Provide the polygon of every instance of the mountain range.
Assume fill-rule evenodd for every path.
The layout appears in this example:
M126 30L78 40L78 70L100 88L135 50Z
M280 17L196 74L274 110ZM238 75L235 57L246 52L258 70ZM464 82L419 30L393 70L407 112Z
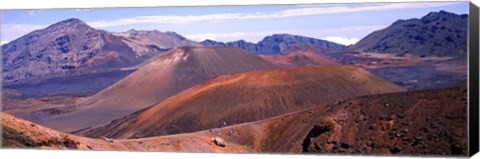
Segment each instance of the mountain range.
M350 57L335 54L338 53L353 51L395 54L400 56L410 54L421 57L442 56L449 58L455 58L437 65L443 68L466 67L466 27L468 15L459 15L442 11L430 13L419 19L398 20L388 27L370 34L355 44L346 48L327 41L289 34L276 34L266 37L257 43L252 43L242 40L226 43L209 40L197 42L188 39L174 32L162 32L155 30L149 31L132 29L125 32L109 32L92 28L82 21L74 18L61 21L46 28L34 31L7 44L2 45L3 78L2 83L4 88L19 92L13 97L18 98L43 97L55 95L76 96L85 96L92 95L102 90L158 57L166 54L169 50L183 46L238 47L259 54L266 60L280 67L289 67L324 64L351 62ZM416 79L402 79L398 80L387 78L388 80L398 83ZM370 71L385 78L380 71ZM346 60L341 60L338 56L346 57ZM328 58L320 57L328 53ZM90 85L93 81L97 85Z
M457 38L462 38L462 27L464 15L456 15L442 11L431 13L420 19L400 20L385 29L372 33L356 44L348 47L322 40L287 34L276 34L266 37L257 43L251 43L243 40L226 43L209 40L197 42L188 39L174 32L131 30L115 33L95 29L78 19L69 19L33 32L2 46L4 71L2 98L2 121L2 146L13 147L64 148L93 150L148 150L202 152L306 152L389 154L441 154L464 155L468 152L467 119L467 97L466 82L458 73L449 72L461 81L447 89L413 91L401 86L403 82L418 84L421 78L428 79L420 82L439 84L438 79L446 78L437 67L448 68L453 65L463 65L461 58L466 57L462 49L465 45ZM11 98L7 95L21 96L20 88L33 94L44 91L57 93L65 90L90 89L89 85L103 85L90 94L66 96L38 95L42 98ZM461 72L465 69L459 66L457 71ZM450 26L447 21L459 24Z
M206 40L199 42L205 46L216 47L238 47L249 51L262 54L276 54L281 53L285 50L291 45L298 44L310 44L322 47L328 49L342 49L346 46L332 42L324 40L316 39L302 36L287 34L273 34L275 35L268 36L263 39L257 43L253 43L242 40L224 43L211 40Z
M216 76L244 72L259 70L276 68L277 66L252 53L239 48L215 48L196 46L186 46L172 50L163 56L158 57L129 75L94 95L90 96L76 104L80 108L74 112L63 114L49 118L38 120L39 123L50 127L69 132L81 129L105 124L114 119L124 116L162 101L182 91ZM114 107L115 111L110 110Z
M38 79L47 76L52 77L63 76L74 73L78 73L84 70L94 69L99 72L117 68L131 66L142 60L119 38L108 32L101 30L97 30L89 26L85 23L77 19L68 19L51 25L44 29L34 31L7 44L2 45L2 56L3 68L2 72L3 82L8 82L30 78Z
M136 30L132 29L125 32L111 33L114 35L122 37L122 41L130 47L136 53L140 56L152 56L158 54L158 52L163 52L168 51L173 48L184 46L200 46L202 45L194 41L188 39L174 32L162 32L155 30L150 31L142 30Z
M242 40L224 44L217 42L208 43L208 41L196 42L188 39L174 32L162 32L155 30L151 31L137 30L131 30L116 33L103 30L94 29L79 19L72 18L51 25L44 29L36 30L2 46L3 77L3 83L7 85L24 81L31 82L31 80L46 79L57 77L75 76L92 72L106 72L126 68L130 68L143 63L150 58L164 53L172 49L183 46L206 46L239 47L255 53L266 54L274 54L279 53L291 44L311 44L332 49L341 49L345 46L323 40L287 34L278 34L266 37L257 44L249 43Z
M398 20L386 28L374 32L368 35L352 46L348 47L350 49L371 52L386 53L390 53L402 56L406 54L411 54L423 57L429 56L446 57L459 57L467 54L468 15L466 14L459 15L443 11L432 12L419 19L415 18L406 20Z
M183 46L237 47L259 54L279 54L290 52L292 48L317 48L321 50L342 50L345 46L328 41L290 34L275 34L264 38L256 44L242 40L224 43L211 40L196 42L188 39L174 32L161 32L156 30L148 31L131 29L125 32L118 32L114 33L102 30L94 29L81 20L72 18L54 24L44 29L34 31L2 46L3 77L3 83L7 85L30 80L47 79L55 77L75 76L92 72L107 72L127 68L135 69L137 65L142 65L149 59L155 56L161 55L171 49ZM431 56L466 57L467 15L459 15L452 13L441 11L439 12L432 12L419 19L415 18L406 20L399 20L384 29L376 31L368 35L352 46L347 47L348 50L357 50L369 52L388 53L399 55L411 54L424 57Z

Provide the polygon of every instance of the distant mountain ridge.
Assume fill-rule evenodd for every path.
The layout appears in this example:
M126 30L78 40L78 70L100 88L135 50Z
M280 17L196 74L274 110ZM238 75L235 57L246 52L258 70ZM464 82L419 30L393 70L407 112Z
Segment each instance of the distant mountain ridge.
M323 40L302 36L287 34L273 34L275 35L268 36L263 39L257 43L253 43L245 41L246 40L241 40L230 42L225 43L212 40L206 40L199 42L205 46L218 47L237 47L253 52L261 54L277 54L282 52L287 49L290 45L303 44L310 44L319 46L328 49L342 49L346 46L339 44Z
M144 30L137 30L131 29L125 32L112 33L115 35L122 37L122 41L135 51L139 56L152 56L158 53L158 52L162 52L167 51L171 49L183 46L201 46L201 44L197 42L188 39L174 32L166 31L168 32L162 32L155 30L150 31Z
M132 65L136 63L135 53L124 43L117 37L106 31L94 29L81 20L71 18L51 25L44 29L36 30L9 43L2 45L3 79L6 81L18 80L33 77L37 78L48 75L53 76L60 76L66 74L71 74L79 70L93 67L97 70L106 70L114 68Z
M94 29L79 19L72 18L51 25L44 29L34 31L2 46L3 83L7 84L30 79L35 80L69 76L74 76L91 72L102 72L127 68L133 68L154 56L160 55L174 48L186 46L229 47L238 47L257 54L278 54L298 51L304 48L323 48L327 50L340 50L346 46L327 41L303 36L287 34L276 34L266 37L257 43L253 43L241 40L226 43L210 40L198 42L190 40L174 32L168 32L136 30L131 29L125 32L112 33L107 31ZM467 14L459 15L443 11L430 13L419 19L398 20L387 28L373 32L354 45L347 47L350 49L370 52L389 53L400 55L411 54L420 56L465 57L467 49ZM314 49L321 53L323 49Z
M30 79L47 79L56 77L73 76L94 72L100 72L116 70L126 67L130 67L139 64L155 54L168 51L169 49L180 46L185 43L173 45L167 45L161 48L153 49L147 44L143 45L139 42L131 39L141 39L136 36L125 37L114 35L117 33L112 33L102 30L95 29L79 19L72 18L50 25L44 29L36 30L9 43L2 45L3 78L4 82L15 82L19 80ZM172 41L181 38L176 36L171 36L165 38ZM154 41L147 38L142 38L147 40ZM194 45L187 42L188 45Z
M406 20L398 20L385 29L376 31L368 35L354 45L347 48L352 49L370 52L387 53L393 53L401 56L407 54L411 54L421 56L448 56L457 57L466 54L467 50L468 15L466 14L459 15L443 11L431 12L420 19L415 18Z
M184 37L174 32L162 32L155 30L149 31L132 29L125 32L110 32L93 28L79 19L71 18L51 25L44 29L36 30L17 39L1 46L2 51L3 73L2 77L4 84L10 84L20 82L36 81L44 79L49 79L58 77L75 76L92 72L105 72L119 70L123 68L133 68L138 65L157 55L160 55L170 50L178 47L187 46L238 47L254 53L267 54L276 54L286 49L293 44L310 44L331 49L341 49L345 46L323 40L288 34L277 34L265 37L263 40L256 44L251 43L241 40L235 42L227 43L212 41L195 42Z

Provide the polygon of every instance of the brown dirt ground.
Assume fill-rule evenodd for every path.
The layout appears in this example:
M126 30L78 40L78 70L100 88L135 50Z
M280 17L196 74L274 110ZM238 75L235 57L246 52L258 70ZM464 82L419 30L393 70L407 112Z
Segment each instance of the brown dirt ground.
M262 57L268 61L274 64L278 65L282 67L296 67L300 66L317 65L338 65L338 64L320 55L314 53L310 51L296 51L298 52L293 52L288 54L272 55L263 55Z
M61 148L103 150L132 150L155 151L196 152L254 152L299 153L303 152L320 153L401 155L467 155L467 100L466 87L435 90L395 93L380 95L365 96L330 105L325 105L267 119L259 121L192 133L137 139L103 140L76 136L63 133L2 113L3 135L2 146L9 148L34 148L57 149ZM213 142L212 137L220 137L225 141L226 147L217 146Z

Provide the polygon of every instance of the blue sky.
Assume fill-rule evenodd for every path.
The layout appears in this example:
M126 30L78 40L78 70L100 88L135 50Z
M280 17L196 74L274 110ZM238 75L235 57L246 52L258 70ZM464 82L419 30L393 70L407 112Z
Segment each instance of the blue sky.
M266 36L278 33L288 33L328 40L343 44L353 44L371 32L384 28L399 19L420 18L430 12L443 10L459 14L468 13L468 2L421 2L417 3L376 3L354 4L330 4L308 5L274 5L252 6L222 6L200 7L168 7L146 8L106 8L84 9L60 9L38 10L1 10L1 40L2 44L13 40L30 32L69 18L78 18L95 28L116 32L122 32L130 29L145 30L174 31L190 39L198 41L208 39L226 42L242 39L253 42L257 42Z

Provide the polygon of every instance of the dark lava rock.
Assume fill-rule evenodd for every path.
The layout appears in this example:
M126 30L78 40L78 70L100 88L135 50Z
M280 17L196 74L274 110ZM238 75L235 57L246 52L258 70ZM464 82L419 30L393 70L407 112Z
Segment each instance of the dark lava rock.
M468 16L467 14L459 15L443 11L438 12L432 12L419 19L415 18L406 20L399 20L395 22L388 27L384 29L373 32L349 48L350 49L382 53L392 53L401 56L408 54L413 54L421 57L432 56L439 56L462 57L466 55L467 49L467 36Z

